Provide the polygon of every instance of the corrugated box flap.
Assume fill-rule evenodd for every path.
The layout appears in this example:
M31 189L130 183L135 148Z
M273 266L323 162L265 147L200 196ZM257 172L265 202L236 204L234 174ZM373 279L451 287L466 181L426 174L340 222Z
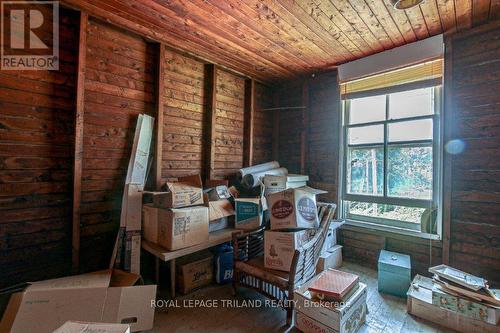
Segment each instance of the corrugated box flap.
M156 298L156 285L147 285L145 286L121 287L113 288L109 288L104 308L102 319L103 322L115 322L125 324L129 324L132 332L152 329L154 318L154 309L151 302Z
M89 288L97 288L106 287L110 286L112 271L108 269L85 274L71 276L60 278L34 282L27 288L27 291L47 290L62 289Z

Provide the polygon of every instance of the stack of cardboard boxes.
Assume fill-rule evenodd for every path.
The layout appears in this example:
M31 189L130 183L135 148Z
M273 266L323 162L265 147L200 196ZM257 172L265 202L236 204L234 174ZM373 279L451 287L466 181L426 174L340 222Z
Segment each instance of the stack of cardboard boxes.
M290 188L283 191L269 194L268 198L270 214L270 230L266 230L264 234L264 264L266 268L274 269L284 271L290 271L291 265L295 250L300 247L313 237L319 225L319 221L317 213L316 195L325 192L304 186L297 188Z
M339 294L339 298L328 298L323 294L320 300L316 294L318 286L323 286L329 288L340 286L346 281L346 275L353 275L348 273L332 270L327 270L318 275L295 291L293 299L297 302L296 311L295 326L301 331L305 333L315 333L319 332L336 333L356 333L366 320L367 308L367 286L360 282L356 282L356 284L343 295ZM326 284L322 283L317 283L328 274L334 278Z
M143 236L146 240L157 244L170 251L176 250L195 245L208 241L209 235L209 208L204 205L204 198L202 184L200 176L195 176L181 177L175 182L167 182L168 192L148 192L152 197L152 203L143 205Z

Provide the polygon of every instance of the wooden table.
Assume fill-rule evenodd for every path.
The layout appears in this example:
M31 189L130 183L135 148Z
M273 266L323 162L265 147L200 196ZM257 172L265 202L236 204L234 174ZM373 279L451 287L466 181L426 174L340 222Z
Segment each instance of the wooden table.
M162 247L144 240L142 240L142 248L146 251L155 256L155 277L157 285L160 282L159 277L160 261L166 262L170 262L171 286L171 294L173 299L175 296L175 262L177 258L203 250L232 240L233 233L239 233L243 231L232 228L227 228L210 233L208 241L197 245L173 251L169 251Z

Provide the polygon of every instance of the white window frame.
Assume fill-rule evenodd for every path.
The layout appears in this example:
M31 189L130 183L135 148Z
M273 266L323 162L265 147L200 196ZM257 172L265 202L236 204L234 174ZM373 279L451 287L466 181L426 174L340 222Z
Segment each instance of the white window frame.
M397 119L389 119L389 94L396 92L418 89L412 85L394 90L390 89L382 93L364 94L358 97L381 95L386 95L386 120L349 125L349 112L350 100L357 97L342 98L341 117L339 132L340 140L339 167L340 165L338 195L339 201L338 205L340 217L346 220L347 224L376 230L394 232L423 238L441 240L442 236L442 181L443 177L442 172L443 167L442 163L443 151L442 137L443 133L443 109L442 86L434 84L418 87L420 88L434 88L434 114ZM414 199L391 197L386 196L387 162L388 157L387 150L389 146L404 146L404 144L414 146L420 144L424 146L433 146L433 195L431 200ZM384 176L383 197L360 194L348 194L347 189L347 153L348 149L347 134L349 128L367 126L370 125L384 125L384 143L357 145L354 146L370 148L377 147L384 147ZM409 222L362 216L347 216L347 210L343 200L348 201L368 202L422 208L437 207L437 233L433 234L410 229L411 223ZM433 119L433 139L429 140L388 143L388 124L421 119Z

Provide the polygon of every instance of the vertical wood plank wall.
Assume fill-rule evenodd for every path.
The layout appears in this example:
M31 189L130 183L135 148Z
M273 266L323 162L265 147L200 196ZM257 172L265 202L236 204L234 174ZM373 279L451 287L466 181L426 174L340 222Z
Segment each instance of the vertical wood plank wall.
M85 75L83 164L81 206L81 248L80 252L81 270L86 271L102 268L108 262L119 223L122 194L137 118L140 113L154 115L155 95L154 91L156 62L154 45L146 43L142 38L104 23L90 19L87 34L87 66Z
M449 59L452 63L450 98L452 104L446 111L451 113L452 128L449 139L460 139L466 144L463 153L451 156L451 205L449 262L460 269L474 273L500 284L500 128L500 21L486 26L482 26L451 38L451 54Z
M50 277L69 273L71 262L72 186L73 151L75 104L75 79L78 43L78 13L60 8L60 71L0 71L0 285L4 286L23 281Z

